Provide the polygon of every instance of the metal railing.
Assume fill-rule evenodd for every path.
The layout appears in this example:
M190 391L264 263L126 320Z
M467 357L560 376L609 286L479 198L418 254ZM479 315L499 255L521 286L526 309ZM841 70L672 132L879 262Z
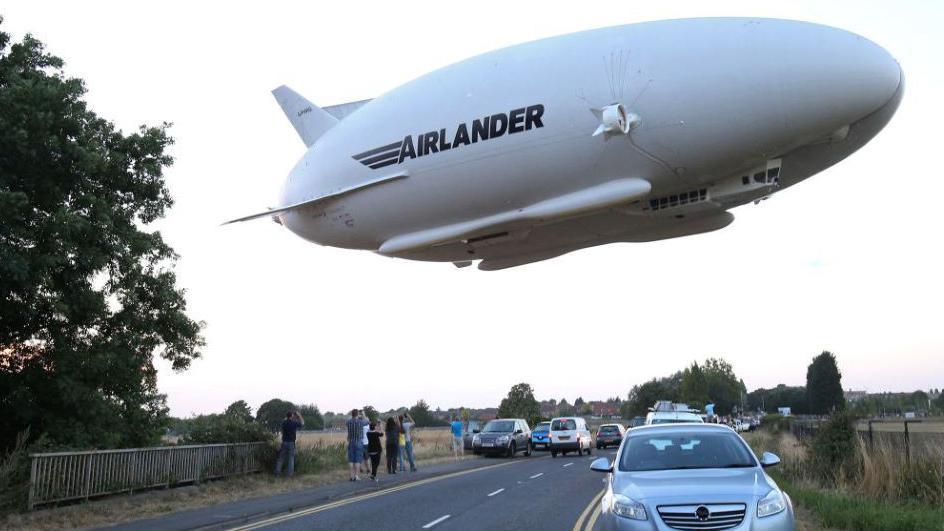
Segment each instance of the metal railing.
M262 471L261 455L268 443L250 443L173 446L93 451L30 454L31 468L28 503L30 511L38 505L158 487L169 487L189 483L197 483L202 480Z

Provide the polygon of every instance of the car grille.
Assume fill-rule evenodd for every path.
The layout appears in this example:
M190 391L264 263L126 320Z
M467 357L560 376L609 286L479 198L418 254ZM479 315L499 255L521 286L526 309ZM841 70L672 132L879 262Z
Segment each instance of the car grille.
M745 517L746 508L745 504L700 504L698 505L659 506L658 511L661 518L669 527L680 530L709 530L713 531L733 528L739 525Z

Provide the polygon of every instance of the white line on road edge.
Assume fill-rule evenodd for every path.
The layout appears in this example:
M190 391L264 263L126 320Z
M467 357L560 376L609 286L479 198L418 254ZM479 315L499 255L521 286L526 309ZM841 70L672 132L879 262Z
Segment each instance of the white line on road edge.
M542 473L538 473L534 475L530 476L530 479L534 479L539 477L543 475L544 475L543 471Z
M450 518L451 515L447 514L423 526L423 529L428 529L449 518Z
M573 462L569 462L571 463L567 463L562 466L562 467L566 467L570 466L574 464Z
M489 497L491 497L500 493L504 491L505 489L503 488L501 488L487 495Z

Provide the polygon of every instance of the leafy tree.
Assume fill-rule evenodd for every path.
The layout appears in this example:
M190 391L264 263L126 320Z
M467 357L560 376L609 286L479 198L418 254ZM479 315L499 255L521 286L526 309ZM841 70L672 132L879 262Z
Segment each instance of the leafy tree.
M793 414L808 414L808 404L805 386L787 386L784 384L779 384L775 388L769 389L760 388L753 391L747 395L747 407L751 410L761 410L771 413L776 412L778 407L790 407Z
M709 399L715 403L715 414L729 414L735 406L741 406L742 396L746 394L746 389L742 381L737 378L731 365L723 359L717 358L709 358L703 363L702 367L707 385Z
M380 414L373 406L369 405L365 405L362 409L363 413L367 417L369 421L375 422L380 420ZM349 417L349 413L347 416Z
M575 408L579 408L585 404L585 400L581 397L577 397L579 398L575 399L574 404L573 404Z
M683 402L696 406L700 406L708 403L709 399L708 381L704 372L697 362L693 362L691 366L684 371L679 389L679 399Z
M558 416L569 416L573 415L575 411L574 407L569 404L565 398L562 398L558 404Z
M268 441L273 439L272 432L261 424L240 416L225 414L217 414L201 415L187 420L187 426L182 443L187 444L209 444Z
M305 423L305 429L323 429L325 426L324 418L317 405L313 404L303 405L299 406L298 410Z
M298 409L293 403L277 398L273 398L259 406L256 416L256 421L265 427L269 431L274 432L279 430L282 422L286 417L287 413Z
M234 417L247 422L253 421L254 420L250 406L243 400L238 400L227 407L224 413L225 415Z
M0 447L11 446L17 433L30 426L33 438L44 437L54 446L82 448L148 445L157 441L168 418L164 395L158 394L153 355L167 359L175 371L185 370L200 353L202 324L188 318L183 290L177 287L173 268L176 256L159 232L147 229L173 204L162 175L173 159L164 151L174 142L167 132L168 125L145 127L127 135L86 107L84 81L64 75L62 59L46 53L41 42L29 35L10 47L10 36L0 31Z
M840 411L844 409L845 403L841 381L841 374L837 365L835 356L827 350L814 358L808 367L806 388L810 412L814 414L825 414L835 411Z
M415 420L417 427L425 427L446 425L447 423L436 418L431 414L429 406L424 400L420 399L408 410L410 415Z
M653 406L659 400L665 400L678 401L679 389L683 376L683 372L678 372L669 377L651 380L642 384L635 385L627 395L627 400L621 405L621 417L630 418L640 415L644 415L648 412L648 408Z
M530 424L534 424L536 419L540 419L540 406L534 396L533 390L529 383L520 383L511 387L507 396L501 402L498 409L498 416L501 418L521 418L526 420Z
M579 409L579 413L582 415L592 415L593 413L593 408L592 404L586 402L581 405Z

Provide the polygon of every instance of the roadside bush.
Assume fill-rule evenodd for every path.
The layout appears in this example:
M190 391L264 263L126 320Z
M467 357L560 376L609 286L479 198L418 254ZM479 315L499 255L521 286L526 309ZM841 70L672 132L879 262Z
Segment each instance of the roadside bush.
M811 471L830 486L835 486L840 478L846 478L853 479L859 476L857 465L860 459L858 434L855 426L857 419L854 415L844 412L834 414L827 422L823 423L812 440L810 446L810 461Z
M208 415L201 415L185 421L185 432L182 440L182 444L206 444L227 443L258 442L273 441L273 435L262 425L253 421L247 421L237 416L222 414L212 414Z
M27 504L29 477L30 473L29 464L29 451L27 445L29 430L25 430L17 434L14 445L6 455L0 456L0 514L25 509Z
M772 433L776 434L782 431L788 430L790 426L790 419L777 414L768 414L763 417L761 421L761 427L766 429Z

